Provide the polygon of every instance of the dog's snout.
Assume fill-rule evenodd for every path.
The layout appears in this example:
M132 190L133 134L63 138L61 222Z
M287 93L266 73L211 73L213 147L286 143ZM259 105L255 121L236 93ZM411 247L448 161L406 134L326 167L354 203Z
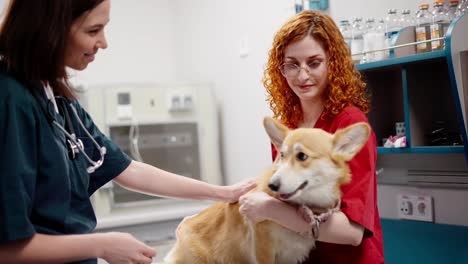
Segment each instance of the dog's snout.
M278 191L280 187L280 183L278 182L272 182L274 183L269 183L268 186L272 191L276 192Z

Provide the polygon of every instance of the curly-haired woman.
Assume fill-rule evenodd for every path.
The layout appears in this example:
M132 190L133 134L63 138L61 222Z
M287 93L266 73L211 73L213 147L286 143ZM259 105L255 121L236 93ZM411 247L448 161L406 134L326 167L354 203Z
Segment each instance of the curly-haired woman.
M302 127L319 128L331 133L356 122L368 122L365 114L369 111L369 95L359 73L354 67L349 51L339 30L330 17L317 11L304 11L287 21L277 33L274 39L264 77L264 85L269 93L268 101L275 117L292 129ZM376 176L376 140L373 132L367 143L349 164L352 174L352 181L342 187L341 210L332 214L328 220L321 224L317 245L305 263L322 263L375 264L384 263L382 233L377 205ZM270 220L300 233L306 232L311 227L295 208L264 193L251 193L241 197L241 212L255 222ZM272 146L273 160L277 155L277 150Z

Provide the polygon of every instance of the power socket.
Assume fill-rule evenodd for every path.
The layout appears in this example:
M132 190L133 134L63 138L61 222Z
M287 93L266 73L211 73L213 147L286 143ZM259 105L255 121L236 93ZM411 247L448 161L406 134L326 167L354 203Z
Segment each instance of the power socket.
M422 221L433 222L434 220L433 199L429 196L419 195L415 195L399 194L397 198L397 202L398 216L401 219L405 219Z
M413 214L413 204L411 200L409 200L405 195L401 200L399 206L399 210L402 215L404 215L409 216Z

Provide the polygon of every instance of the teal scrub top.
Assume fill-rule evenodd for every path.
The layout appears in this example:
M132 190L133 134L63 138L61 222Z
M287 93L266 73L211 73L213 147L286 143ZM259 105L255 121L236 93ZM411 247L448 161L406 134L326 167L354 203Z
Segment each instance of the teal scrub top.
M3 243L30 238L37 233L60 235L65 234L82 234L92 232L97 224L90 197L96 190L117 176L130 165L131 159L98 129L90 117L76 100L72 101L83 124L100 146L105 146L107 150L103 165L90 175L86 169L89 165L81 153L73 160L69 158L64 133L48 120L46 111L52 114L57 122L64 124L64 120L61 115L55 112L53 105L47 98L42 88L36 97L22 84L3 72L0 72L0 243ZM95 161L99 160L100 153L78 123L70 107L68 111L77 137L82 140L87 154ZM95 259L76 263L97 263Z

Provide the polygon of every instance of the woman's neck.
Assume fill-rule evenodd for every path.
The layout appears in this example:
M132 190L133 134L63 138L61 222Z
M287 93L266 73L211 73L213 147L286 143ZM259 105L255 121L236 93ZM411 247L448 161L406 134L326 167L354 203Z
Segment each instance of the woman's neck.
M307 128L313 128L320 117L322 113L323 109L323 103L320 99L320 101L316 101L312 102L311 101L307 102L303 102L301 103L303 114L303 122L300 126L300 127Z

